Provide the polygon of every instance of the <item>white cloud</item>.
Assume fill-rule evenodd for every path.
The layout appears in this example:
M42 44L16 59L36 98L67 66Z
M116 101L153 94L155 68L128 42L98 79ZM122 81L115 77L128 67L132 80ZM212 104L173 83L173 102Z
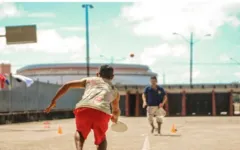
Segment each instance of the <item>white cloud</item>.
M227 17L226 21L231 23L234 27L236 27L240 25L240 20L235 16L233 16L228 18Z
M145 48L141 55L141 63L148 65L152 65L157 61L155 60L171 56L175 57L179 57L186 58L187 48L185 46L179 45L175 46L171 46L168 44L163 44L158 46L150 48Z
M41 18L51 18L56 17L56 14L49 12L39 12L37 13L31 13L27 14L27 17Z
M225 62L229 61L230 59L230 57L226 54L221 54L219 57L220 61Z
M6 64L10 64L10 61L8 60L1 60L0 63L3 64L1 63Z
M77 26L70 26L68 27L61 27L59 28L60 30L73 32L78 31L84 31L85 33L86 28L85 27ZM98 27L90 27L89 30L93 30L98 29Z
M86 61L86 49L84 46L83 51L79 52L80 51L73 52L72 56L70 58L71 62L77 62ZM102 52L100 48L95 44L93 44L89 51L90 51L90 61L95 61L95 59L100 58L101 52Z
M0 19L3 19L9 17L18 17L22 14L22 10L21 12L13 3L1 3L0 8Z
M85 27L61 27L60 30L71 31L85 31Z
M240 78L240 72L238 72L234 73L235 76L239 78Z
M196 36L201 37L205 34L209 33L213 35L215 34L217 29L225 23L230 23L235 26L239 25L239 20L234 16L236 11L240 8L240 4L236 7L239 2L230 1L205 1L201 0L195 1L189 0L173 1L171 0L167 1L163 1L160 0L156 1L145 1L137 2L130 6L125 6L122 10L121 16L129 21L134 23L133 26L133 30L137 35L148 36L159 36L165 39L170 39L174 37L171 33L176 32L183 34L188 34L192 30Z
M5 2L1 3L0 8L0 20L5 18L14 17L26 17L43 18L49 18L56 17L56 15L54 13L50 12L31 12L31 13L26 11L22 8L21 7L17 7L17 5L13 3L7 3L9 2L5 3L3 3Z
M36 23L32 23L32 24L36 24L38 28L39 27L49 27L53 26L53 23L47 22L40 22Z
M196 70L192 72L192 78L195 79L199 77L201 73L200 72L199 70ZM184 80L189 79L190 75L189 71L186 71L183 75L182 73L182 77Z
M45 52L48 53L62 53L77 52L81 52L83 49L85 44L85 40L76 36L62 37L59 33L54 30L39 30L37 33L37 43L26 44L14 45L8 45L4 44L6 43L5 39L2 39L0 42L0 51L8 52L25 51Z

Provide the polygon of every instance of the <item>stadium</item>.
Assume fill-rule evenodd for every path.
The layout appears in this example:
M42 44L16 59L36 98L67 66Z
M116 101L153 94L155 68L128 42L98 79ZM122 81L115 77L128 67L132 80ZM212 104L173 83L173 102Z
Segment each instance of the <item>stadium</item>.
M17 70L17 74L25 75L26 76L30 77L35 80L37 80L41 82L46 82L56 84L62 84L68 81L73 80L82 79L80 78L86 77L86 72L87 72L85 63L64 63L60 64L39 64L29 65ZM157 74L152 72L148 66L142 65L119 64L111 64L114 68L115 73L114 71L115 77L113 83L117 85L147 85L151 76L157 76ZM90 76L96 76L96 74L98 70L98 67L102 64L93 63L91 64L90 65Z

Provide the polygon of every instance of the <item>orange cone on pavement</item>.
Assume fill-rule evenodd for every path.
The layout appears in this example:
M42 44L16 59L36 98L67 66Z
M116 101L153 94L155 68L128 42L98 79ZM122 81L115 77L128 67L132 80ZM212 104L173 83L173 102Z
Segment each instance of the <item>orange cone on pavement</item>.
M58 134L62 134L63 132L62 131L62 127L60 125L58 128Z
M174 124L173 123L171 131L172 133L176 133L177 130Z

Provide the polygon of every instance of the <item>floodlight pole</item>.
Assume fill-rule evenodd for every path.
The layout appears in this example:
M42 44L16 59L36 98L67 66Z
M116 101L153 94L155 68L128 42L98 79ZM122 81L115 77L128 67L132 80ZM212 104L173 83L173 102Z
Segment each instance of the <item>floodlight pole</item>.
M175 32L172 34L177 35L183 38L186 42L190 44L190 86L192 86L192 82L193 70L193 48L194 44L200 41L201 40L194 41L193 34L193 32L190 33L190 40L189 40L184 36L178 33ZM206 34L205 36L212 36L210 34Z
M90 48L89 43L89 22L88 18L89 18L88 14L88 10L90 10L87 8L92 8L94 7L90 4L85 4L81 6L84 8L85 8L85 14L86 30L86 63L87 73L87 77L91 76L90 75L90 61L89 46Z

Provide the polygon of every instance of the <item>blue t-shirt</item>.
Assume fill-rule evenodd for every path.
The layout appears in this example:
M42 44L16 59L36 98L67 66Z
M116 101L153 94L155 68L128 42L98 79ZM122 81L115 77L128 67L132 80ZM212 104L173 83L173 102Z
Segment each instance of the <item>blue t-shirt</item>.
M147 105L150 106L159 106L159 104L163 102L163 99L166 94L163 88L159 86L157 86L157 89L153 89L151 86L147 86L144 90L144 93L146 96Z

